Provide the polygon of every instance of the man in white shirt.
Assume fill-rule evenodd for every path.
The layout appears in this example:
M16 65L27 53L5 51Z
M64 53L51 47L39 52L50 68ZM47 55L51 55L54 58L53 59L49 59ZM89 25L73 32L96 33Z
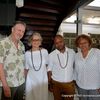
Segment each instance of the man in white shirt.
M48 65L49 69L48 74L49 84L52 84L52 89L54 97L54 100L63 100L63 95L65 95L64 100L73 100L73 94L74 96L75 90L75 89L73 81L73 72L74 68L73 70L74 58L75 52L71 49L65 46L64 38L60 35L56 35L54 39L54 42L56 49L49 54L49 67ZM71 95L72 97L67 97Z

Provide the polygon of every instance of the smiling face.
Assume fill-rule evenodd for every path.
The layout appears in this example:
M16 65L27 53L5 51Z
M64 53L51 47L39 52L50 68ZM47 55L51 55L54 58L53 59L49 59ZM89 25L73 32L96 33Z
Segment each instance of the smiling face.
M56 36L54 40L54 43L56 47L59 51L63 51L65 49L65 45L64 40L61 36Z
M19 41L23 36L25 32L25 26L24 25L19 23L20 24L16 24L16 25L12 27L12 35L15 40Z
M32 48L39 48L41 45L42 40L41 39L38 35L33 35L32 40Z
M82 34L78 36L77 37L75 41L76 47L80 48L82 52L86 52L89 51L92 45L92 41L91 37L84 34Z
M79 48L83 51L87 51L91 48L90 47L89 41L83 38L80 38L79 43Z

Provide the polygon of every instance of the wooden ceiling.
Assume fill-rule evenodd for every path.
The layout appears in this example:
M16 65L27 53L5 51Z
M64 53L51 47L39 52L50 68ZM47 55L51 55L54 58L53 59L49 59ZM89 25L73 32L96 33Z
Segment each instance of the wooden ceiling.
M53 43L53 39L56 34L61 23L63 19L73 12L80 4L80 1L85 1L85 2L88 0L25 0L24 2L24 6L20 8L17 8L17 13L16 20L21 20L25 22L26 22L27 26L27 31L29 30L36 31L40 32L43 38L43 47L47 49L48 49L49 53L51 51ZM27 40L26 40L29 34L25 34L24 38L23 39L24 43L25 43L27 49L28 44L27 46Z

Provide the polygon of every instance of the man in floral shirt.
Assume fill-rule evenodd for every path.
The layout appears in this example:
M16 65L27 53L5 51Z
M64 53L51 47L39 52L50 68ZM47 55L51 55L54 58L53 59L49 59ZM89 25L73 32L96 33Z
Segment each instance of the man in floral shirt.
M7 37L0 41L0 85L2 88L2 95L1 99L4 100L21 100L23 99L24 87L25 80L24 71L24 46L22 42L20 40L23 36L25 32L26 26L27 25L23 22L19 21L17 21L12 28L11 33L12 34L8 37Z

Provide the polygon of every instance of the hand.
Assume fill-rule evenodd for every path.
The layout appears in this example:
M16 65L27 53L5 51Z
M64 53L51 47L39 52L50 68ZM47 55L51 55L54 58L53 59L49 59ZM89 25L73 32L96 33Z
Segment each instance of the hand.
M5 97L11 97L11 91L9 86L3 86L4 93Z
M48 90L51 92L53 92L53 85L54 84L50 83L48 85Z
M99 92L100 94L100 88L96 90Z

